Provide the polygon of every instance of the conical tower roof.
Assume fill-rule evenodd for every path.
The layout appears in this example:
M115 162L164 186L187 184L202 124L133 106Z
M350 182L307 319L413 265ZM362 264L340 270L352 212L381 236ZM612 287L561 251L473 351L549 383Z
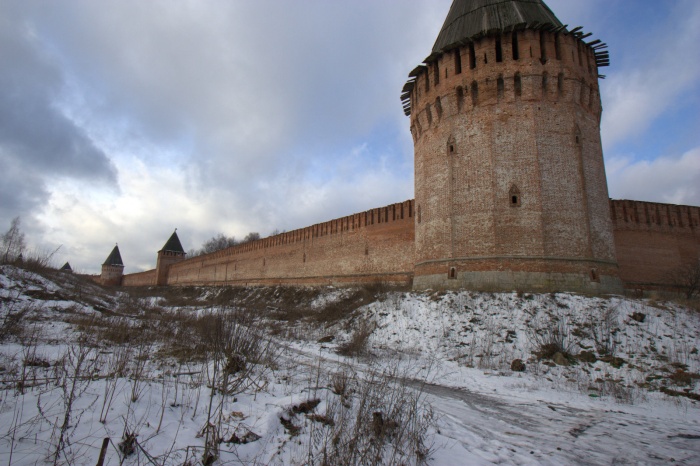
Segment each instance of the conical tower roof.
M454 0L446 19L433 48L433 54L438 54L460 44L490 33L528 27L538 28L548 26L552 28L561 28L562 24L542 0Z
M124 266L120 253L118 246L116 244L114 248L106 260L103 264L104 265L120 266Z
M66 262L61 268L60 270L63 271L72 271L72 269L69 263L70 262Z
M162 251L166 251L180 253L185 253L178 236L175 230L171 236L165 244L162 249Z

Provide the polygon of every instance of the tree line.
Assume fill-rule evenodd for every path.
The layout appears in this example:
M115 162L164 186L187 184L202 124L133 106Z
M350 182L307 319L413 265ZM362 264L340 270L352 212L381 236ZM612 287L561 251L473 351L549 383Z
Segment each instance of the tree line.
M256 232L250 232L241 240L236 239L234 236L227 236L221 233L218 234L203 243L200 249L190 249L187 254L189 258L218 251L237 245L255 241L261 238L260 234Z

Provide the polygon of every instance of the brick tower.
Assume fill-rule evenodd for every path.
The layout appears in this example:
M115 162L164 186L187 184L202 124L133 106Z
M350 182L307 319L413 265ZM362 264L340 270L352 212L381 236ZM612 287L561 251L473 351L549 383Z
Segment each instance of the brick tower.
M576 291L596 293L617 292L623 290L618 275L600 135L601 104L598 83L598 67L608 65L608 56L601 41L584 41L589 35L576 28L568 30L541 0L455 0L429 57L411 72L402 96L406 113L410 115L415 152L415 288L464 288L481 290Z
M167 285L168 272L169 266L185 259L186 255L178 236L175 230L163 247L157 254L156 277L156 285Z
M105 286L121 286L122 281L124 266L118 246L116 244L108 257L102 265L100 279L100 283Z

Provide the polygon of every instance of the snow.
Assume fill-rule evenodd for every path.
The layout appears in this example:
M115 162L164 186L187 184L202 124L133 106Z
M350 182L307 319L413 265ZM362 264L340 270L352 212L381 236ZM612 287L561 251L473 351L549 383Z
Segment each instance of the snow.
M122 459L119 446L127 431L136 434L135 453L125 458L123 464L199 464L204 450L208 418L222 429L218 464L320 464L319 447L332 440L324 419L358 412L360 399L385 400L367 412L385 411L410 397L425 418L424 440L431 450L425 462L436 465L473 464L700 464L700 424L698 390L700 312L674 303L613 297L597 298L568 294L538 294L453 292L385 292L339 321L313 324L305 320L285 323L298 338L273 337L277 355L271 365L254 365L250 375L256 382L240 394L225 395L210 388L214 367L212 361L177 359L161 352L157 340L137 347L103 343L79 345L84 319L126 319L137 329L148 314L184 312L205 316L218 310L206 302L217 297L217 290L202 290L201 305L166 309L164 300L156 295L128 301L124 294L111 295L85 285L81 296L75 292L77 280L39 275L3 265L0 269L0 295L3 338L0 348L0 462L18 465L52 463L63 430L65 444L57 463L96 464L104 437L110 439L105 464L118 464ZM342 357L336 351L363 319L373 326L366 355ZM542 341L556 333L568 348L569 365L558 365L536 356ZM350 296L348 289L328 288L309 294L308 309L313 314ZM409 454L401 460L410 465L417 460L390 433L382 454ZM284 307L282 292L251 289L248 296L269 296L271 308ZM332 387L337 377L347 377L355 390L345 399ZM320 403L308 413L294 408L313 398ZM9 331L8 322L21 314L22 330ZM521 359L526 365L525 373L510 370L513 359ZM274 313L258 315L258 321L273 328ZM595 363L576 359L585 350L596 356ZM334 335L332 343L318 343L320 336ZM366 429L348 416L346 425ZM248 443L225 442L235 437ZM128 362L117 371L120 360Z

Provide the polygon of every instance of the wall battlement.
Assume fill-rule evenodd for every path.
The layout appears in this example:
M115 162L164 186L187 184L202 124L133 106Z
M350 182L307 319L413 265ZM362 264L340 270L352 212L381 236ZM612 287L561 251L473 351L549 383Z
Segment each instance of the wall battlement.
M694 234L700 233L700 207L681 205L666 204L629 200L611 200L610 204L612 220L616 230L663 231L684 232Z
M254 241L211 253L168 264L156 281L156 270L126 275L123 282L124 286L176 285L273 285L282 284L305 285L334 284L350 285L376 282L410 284L413 276L414 210L414 200L407 201L370 210Z
M697 265L700 258L700 207L681 205L664 204L630 200L610 200L610 206L615 232L615 245L621 276L627 288L640 290L661 289L678 289L678 275L684 267Z
M408 200L401 203L392 204L384 207L371 209L363 212L331 220L310 226L246 243L233 246L223 250L197 257L203 259L218 259L234 255L308 241L328 236L352 232L370 226L402 221L407 221L413 217L413 200Z

